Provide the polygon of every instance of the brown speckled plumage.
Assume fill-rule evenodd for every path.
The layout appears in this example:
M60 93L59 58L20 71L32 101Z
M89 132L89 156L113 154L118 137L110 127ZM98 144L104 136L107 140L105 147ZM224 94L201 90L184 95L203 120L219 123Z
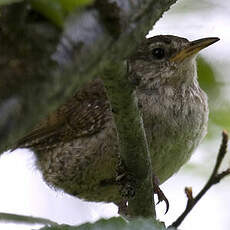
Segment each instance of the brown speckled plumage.
M84 199L94 201L118 202L122 199L119 191L120 187L116 184L117 167L120 162L117 133L110 106L101 79L96 79L81 89L68 101L43 121L30 133L18 142L17 147L30 148L35 152L37 159L37 165L42 172L45 180L49 185L62 189L66 192ZM188 56L180 63L176 63L170 59L187 47L196 44L190 42L186 39L173 36L157 36L143 42L137 51L128 59L130 79L136 86L136 92L139 107L143 117L144 125L152 159L152 170L162 183L180 168L189 158L206 133L208 117L207 95L200 89L197 79L195 56ZM164 49L164 57L160 59L154 57L152 51L156 48Z
M38 168L43 172L43 176L45 180L49 185L64 189L68 193L81 197L88 200L104 200L97 197L106 197L107 193L112 195L107 199L114 200L114 189L115 185L114 181L116 177L116 168L119 163L116 129L113 120L109 102L107 98L103 84L101 80L96 79L79 91L65 104L43 121L29 134L18 142L18 146L22 147L31 148L36 152ZM107 181L113 180L112 185L106 186Z

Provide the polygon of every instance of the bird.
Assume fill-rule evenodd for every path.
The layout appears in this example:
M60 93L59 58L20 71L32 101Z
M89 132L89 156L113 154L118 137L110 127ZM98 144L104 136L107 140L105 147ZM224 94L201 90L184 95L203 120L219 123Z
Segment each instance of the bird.
M141 42L137 49L127 58L127 72L130 82L134 87L138 103L139 110L142 117L152 164L152 172L157 177L159 185L163 183L180 169L188 160L207 132L208 117L209 111L206 93L199 86L197 75L196 57L199 51L218 41L217 37L204 38L193 41L181 37L170 35L156 35ZM121 159L119 151L119 140L111 106L102 80L98 77L86 84L79 90L66 102L36 125L27 135L17 141L15 148L30 148L35 154L37 168L42 172L43 178L48 185L84 200L100 202L113 202L119 205L123 199L121 192L121 185L117 179Z

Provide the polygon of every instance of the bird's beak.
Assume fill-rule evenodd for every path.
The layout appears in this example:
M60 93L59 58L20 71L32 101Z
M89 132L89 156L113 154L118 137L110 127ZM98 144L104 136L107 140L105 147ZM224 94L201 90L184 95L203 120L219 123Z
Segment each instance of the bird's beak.
M210 38L205 38L197 40L190 42L188 46L184 48L174 56L171 59L170 57L170 62L181 62L186 59L186 58L198 53L201 50L216 42L220 40L219 38L215 37L208 37Z

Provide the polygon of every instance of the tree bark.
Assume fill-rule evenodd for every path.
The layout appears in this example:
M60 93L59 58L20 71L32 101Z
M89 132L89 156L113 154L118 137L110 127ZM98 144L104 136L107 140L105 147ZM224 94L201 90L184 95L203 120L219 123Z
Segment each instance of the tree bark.
M132 52L137 46L154 24L162 15L177 0L148 0L142 1L136 0L128 1L118 0L114 1L106 0L96 0L94 5L74 14L68 18L62 31L51 23L37 16L36 13L29 8L27 3L17 3L1 7L0 24L0 112L0 150L1 152L12 147L16 140L24 135L43 117L55 109L74 93L81 85L94 78L98 73L100 64L104 61L103 57L105 56L111 59L122 60Z
M127 169L137 179L136 193L134 198L129 200L129 212L131 216L153 216L151 169L151 163L141 118L136 105L134 90L127 80L123 60L132 53L155 23L162 15L177 0L131 0L127 1L121 0L95 0L93 5L75 13L68 18L62 31L49 22L42 19L38 14L27 7L27 3L19 3L2 7L0 19L0 113L0 151L12 148L16 140L21 137L27 132L43 117L54 110L68 98L72 96L77 89L90 80L97 76L102 76L113 110L118 112L114 114L120 141L121 155Z

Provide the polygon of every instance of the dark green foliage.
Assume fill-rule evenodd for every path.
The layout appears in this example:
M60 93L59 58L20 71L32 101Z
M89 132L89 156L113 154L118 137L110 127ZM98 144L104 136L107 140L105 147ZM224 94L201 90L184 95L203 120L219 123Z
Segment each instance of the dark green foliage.
M208 137L215 137L216 133L215 132L217 126L221 129L225 129L230 130L230 106L229 102L225 97L224 99L223 86L219 81L218 83L218 76L216 72L214 70L210 63L208 63L204 58L200 57L198 59L198 70L199 82L201 86L202 89L208 94L209 102L210 115L209 116L209 126Z
M57 226L45 227L39 230L162 230L166 229L164 225L162 223L149 219L137 219L129 223L125 222L122 218L112 218L107 220L103 219L102 219L93 224L88 223L78 226L73 226L63 225Z
M31 4L34 9L39 12L43 15L49 19L58 26L62 26L64 22L66 16L71 12L77 8L85 6L93 2L91 0L45 0L35 0L31 1Z
M93 2L93 0L31 0L30 3L33 9L43 15L50 20L55 24L60 27L62 27L66 16L75 9L83 7ZM0 6L18 2L23 1L21 0L0 0Z
M0 6L3 5L5 5L18 2L23 1L21 0L0 0Z
M197 60L197 65L199 80L198 78L201 88L208 94L209 98L215 98L220 92L220 85L216 80L215 72L214 72L213 68L204 58L200 57Z

